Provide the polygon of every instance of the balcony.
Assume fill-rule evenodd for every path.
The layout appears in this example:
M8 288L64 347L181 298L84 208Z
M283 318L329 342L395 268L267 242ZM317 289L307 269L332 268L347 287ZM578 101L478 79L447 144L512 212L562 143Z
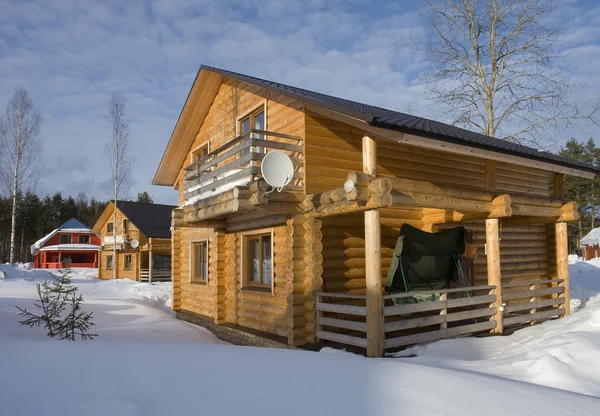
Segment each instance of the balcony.
M281 133L259 130L253 130L226 143L195 162L184 168L184 204L176 215L188 223L198 223L204 220L215 219L224 220L236 214L254 212L257 216L290 214L300 210L300 203L304 200L303 179L304 179L302 138ZM284 151L290 158L294 166L294 173L291 183L281 192L271 192L261 173L261 164L269 150ZM244 228L243 224L236 226Z
M295 173L292 183L302 180L302 174L298 168L303 165L301 138L296 136L261 130L252 130L247 133L236 138L215 149L199 160L185 167L184 183L185 191L184 198L186 206L203 199L216 196L232 189L237 186L247 186L261 176L261 162L269 149L283 151L290 156L295 167Z

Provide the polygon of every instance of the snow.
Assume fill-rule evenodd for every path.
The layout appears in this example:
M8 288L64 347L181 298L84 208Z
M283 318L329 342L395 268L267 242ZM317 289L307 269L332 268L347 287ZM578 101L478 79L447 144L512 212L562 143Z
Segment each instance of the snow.
M93 251L98 251L101 247L97 245L87 244L58 244L60 245L55 245L43 247L40 251L48 251L69 250Z
M315 352L232 346L220 341L207 330L175 319L169 314L170 283L139 283L127 280L98 281L95 269L77 269L74 281L85 298L84 309L94 313L98 337L95 341L71 342L47 338L42 328L20 327L15 305L31 308L35 295L34 283L49 276L47 270L23 270L3 264L0 270L7 278L0 281L0 415L163 415L167 414L248 415L495 415L598 415L600 407L600 299L596 276L600 277L600 262L576 262L571 267L573 289L581 306L570 317L521 330L509 336L448 340L409 350L413 358L370 359L330 348Z
M181 208L186 206L191 205L200 200L211 196L218 195L231 189L237 186L246 186L251 181L251 177L249 174L247 177L243 177L231 182L203 192L188 199ZM231 169L208 180L201 182L198 184L187 189L186 192L192 192L211 183L233 175L241 171L243 169Z
M600 228L594 228L580 240L580 245L583 246L594 246L599 244L600 240Z

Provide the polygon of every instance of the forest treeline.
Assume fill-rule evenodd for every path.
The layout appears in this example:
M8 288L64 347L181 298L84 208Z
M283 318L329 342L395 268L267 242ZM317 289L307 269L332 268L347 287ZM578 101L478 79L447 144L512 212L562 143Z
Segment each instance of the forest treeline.
M42 198L30 192L23 195L18 195L18 208L16 213L15 252L15 260L21 262L31 261L30 246L38 240L72 218L76 218L91 228L99 218L109 201L100 201L94 198L88 198L85 193L79 193L74 199L71 195L64 197L60 191L51 196L47 195ZM11 221L11 202L10 197L0 197L0 263L8 262ZM153 203L152 199L147 192L139 193L137 202Z

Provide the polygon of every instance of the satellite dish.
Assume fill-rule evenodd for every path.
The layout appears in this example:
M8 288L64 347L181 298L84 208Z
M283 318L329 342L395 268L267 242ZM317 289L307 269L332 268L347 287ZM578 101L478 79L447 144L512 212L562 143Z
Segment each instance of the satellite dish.
M139 245L139 241L135 239L133 240L131 240L130 245L133 248L137 248Z
M291 182L294 174L294 168L292 160L284 152L278 151L271 151L263 159L261 167L261 172L264 179L269 185L279 191Z

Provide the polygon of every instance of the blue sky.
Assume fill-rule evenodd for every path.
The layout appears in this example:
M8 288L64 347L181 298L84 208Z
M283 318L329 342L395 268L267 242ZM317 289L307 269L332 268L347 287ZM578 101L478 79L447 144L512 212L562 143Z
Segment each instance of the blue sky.
M402 111L423 98L425 90L417 81L420 55L414 43L427 36L428 28L422 12L426 1L312 0L299 1L281 0L66 1L0 0L0 106L2 110L16 87L23 85L29 90L44 117L41 135L46 163L44 174L37 187L40 194L62 191L64 195L75 195L82 191L101 200L110 198L110 172L103 148L111 130L105 119L106 105L113 90L121 89L127 98L132 121L130 138L137 163L132 174L132 197L145 190L155 197L155 202L176 203L176 192L170 188L152 186L151 181L200 64L206 64ZM587 85L585 92L591 95L600 93L600 3L590 0L572 2L562 14L582 41L581 47L567 58L571 76ZM600 128L584 126L567 132L558 141L571 136L583 139L591 136L600 137ZM429 116L444 120L433 111Z

